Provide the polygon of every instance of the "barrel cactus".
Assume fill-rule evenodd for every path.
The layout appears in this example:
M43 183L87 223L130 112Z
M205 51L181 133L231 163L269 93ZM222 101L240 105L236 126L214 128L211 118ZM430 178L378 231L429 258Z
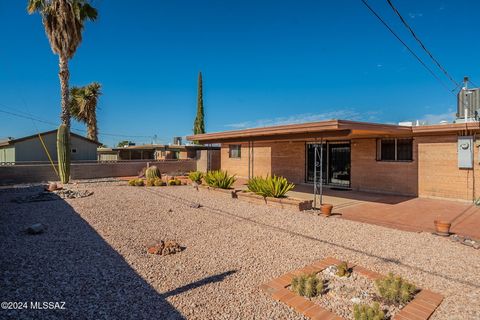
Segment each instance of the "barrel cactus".
M146 169L145 174L146 179L153 179L161 178L160 170L155 166L151 166Z
M70 134L68 126L64 124L61 124L58 129L57 134L57 150L59 174L60 179L62 183L68 183L70 176Z

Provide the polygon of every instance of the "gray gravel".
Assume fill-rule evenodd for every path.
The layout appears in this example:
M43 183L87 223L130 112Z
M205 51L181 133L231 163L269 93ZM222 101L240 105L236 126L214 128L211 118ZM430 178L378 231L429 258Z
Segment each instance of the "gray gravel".
M22 204L10 202L12 198L39 191L39 187L0 190L0 284L2 301L66 301L66 310L0 310L0 318L39 318L111 319L304 319L294 311L260 291L259 285L292 270L328 256L355 263L384 274L392 271L423 287L443 294L447 297L431 319L480 319L480 251L433 235L406 232L334 218L323 218L307 212L301 213L256 205L232 199L221 193L201 189L197 191L190 186L160 187L128 187L125 182L101 182L75 185L69 188L94 191L93 195L85 198ZM174 239L187 249L170 257L146 254L146 245L156 239ZM27 235L24 229L36 222L47 226L43 234ZM201 208L192 207L192 203L201 203Z

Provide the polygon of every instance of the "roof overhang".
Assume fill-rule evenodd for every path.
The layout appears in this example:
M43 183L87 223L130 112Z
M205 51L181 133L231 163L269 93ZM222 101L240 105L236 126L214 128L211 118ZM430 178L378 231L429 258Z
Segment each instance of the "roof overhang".
M193 141L198 141L202 143L215 143L241 141L274 141L287 140L291 141L296 140L312 140L324 138L351 138L368 137L412 135L412 127L351 121L343 120L329 120L327 121L277 126L238 130L203 134L188 136L187 139Z
M453 134L459 134L476 132L480 132L480 122L468 122L464 123L458 123L442 124L423 126L416 126L412 128L413 134L416 135L430 135Z

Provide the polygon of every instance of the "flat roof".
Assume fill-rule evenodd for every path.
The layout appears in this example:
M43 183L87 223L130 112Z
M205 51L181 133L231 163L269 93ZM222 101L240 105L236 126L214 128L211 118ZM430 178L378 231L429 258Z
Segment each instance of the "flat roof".
M265 127L210 133L188 136L187 139L193 141L198 141L202 143L213 143L233 141L243 141L310 140L321 138L344 138L348 139L355 138L401 136L428 135L436 135L448 133L459 133L467 131L480 131L480 122L442 124L419 126L409 126L386 124L363 122L344 120L328 120L324 121Z
M139 145L122 147L108 148L109 149L103 148L97 148L98 151L103 152L113 151L128 150L155 150L159 149L168 150L176 150L199 149L217 149L220 147L215 147L200 145L174 145L154 144L147 144L143 145Z
M308 139L327 137L346 137L372 135L408 135L412 133L411 127L407 126L363 122L344 120L329 120L325 121L296 124L273 126L240 130L236 130L187 136L187 140L193 140L205 143L211 143L229 140L281 140Z

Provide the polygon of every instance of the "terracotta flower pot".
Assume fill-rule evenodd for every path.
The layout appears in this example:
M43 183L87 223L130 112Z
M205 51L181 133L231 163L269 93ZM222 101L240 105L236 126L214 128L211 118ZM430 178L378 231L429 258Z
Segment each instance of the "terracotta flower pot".
M434 221L436 233L440 235L448 236L450 233L450 231L451 223L446 221L438 220L436 220Z
M333 205L331 204L322 204L320 209L322 214L323 215L327 217L331 215L333 207Z

